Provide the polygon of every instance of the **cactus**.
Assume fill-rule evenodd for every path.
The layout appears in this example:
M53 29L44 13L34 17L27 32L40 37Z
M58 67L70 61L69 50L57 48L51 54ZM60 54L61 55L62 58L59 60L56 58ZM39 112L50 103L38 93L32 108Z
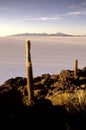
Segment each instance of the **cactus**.
M77 78L77 74L78 66L78 60L76 58L74 61L74 78Z
M29 101L30 101L34 100L34 96L33 83L33 79L32 66L31 58L30 51L30 42L28 39L26 42L26 67L27 79L27 83L28 97Z

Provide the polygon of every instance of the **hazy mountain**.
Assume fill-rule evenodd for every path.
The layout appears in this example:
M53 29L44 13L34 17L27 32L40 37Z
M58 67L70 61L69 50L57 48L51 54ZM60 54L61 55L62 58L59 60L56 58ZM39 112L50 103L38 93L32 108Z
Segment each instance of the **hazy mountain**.
M57 33L50 33L52 34L44 33L24 33L12 35L13 36L74 36L72 35L67 34L59 32Z

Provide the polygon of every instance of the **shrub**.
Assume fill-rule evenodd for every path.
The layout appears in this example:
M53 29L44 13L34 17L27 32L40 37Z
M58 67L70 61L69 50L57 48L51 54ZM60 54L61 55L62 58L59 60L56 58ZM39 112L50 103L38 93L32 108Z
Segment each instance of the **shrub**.
M77 90L72 93L67 94L66 102L65 100L63 104L65 105L65 106L68 112L72 114L80 113L84 114L86 111L86 90Z

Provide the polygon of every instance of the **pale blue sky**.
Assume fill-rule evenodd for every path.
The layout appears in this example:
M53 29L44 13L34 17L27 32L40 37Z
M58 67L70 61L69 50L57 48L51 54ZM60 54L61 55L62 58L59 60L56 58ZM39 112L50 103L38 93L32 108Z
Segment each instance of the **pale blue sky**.
M0 36L2 36L20 33L27 33L25 32L32 33L53 33L62 32L68 34L86 34L86 0L0 0Z

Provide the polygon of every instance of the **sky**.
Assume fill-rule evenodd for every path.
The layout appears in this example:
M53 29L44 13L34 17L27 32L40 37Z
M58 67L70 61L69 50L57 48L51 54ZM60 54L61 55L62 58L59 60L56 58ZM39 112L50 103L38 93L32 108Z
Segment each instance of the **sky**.
M86 0L0 0L0 36L4 36L21 33L56 33L60 32L68 34L83 35L83 34L86 35Z

